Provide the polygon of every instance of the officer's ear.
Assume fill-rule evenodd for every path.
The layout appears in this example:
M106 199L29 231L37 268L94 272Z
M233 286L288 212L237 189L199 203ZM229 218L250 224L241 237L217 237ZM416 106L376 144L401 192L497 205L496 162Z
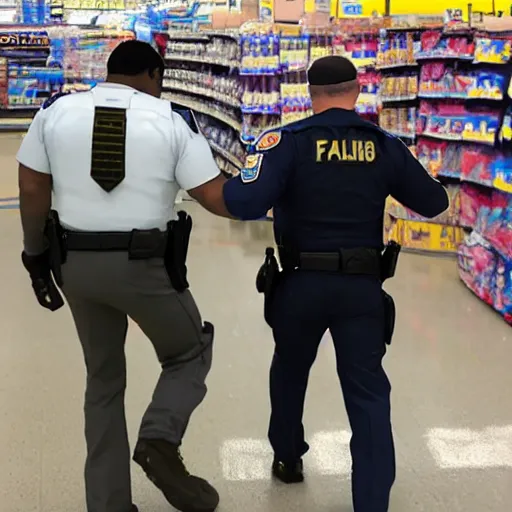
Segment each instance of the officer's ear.
M161 84L163 80L163 77L161 73L159 68L156 68L152 70L148 70L148 74L150 79L158 82Z
M163 80L163 74L158 67L154 69L147 71L147 76L149 79L146 83L146 89L144 92L158 98L161 96Z

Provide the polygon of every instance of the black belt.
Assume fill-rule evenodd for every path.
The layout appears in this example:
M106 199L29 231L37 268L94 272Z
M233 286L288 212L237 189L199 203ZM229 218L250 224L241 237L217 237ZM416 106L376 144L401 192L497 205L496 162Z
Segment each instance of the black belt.
M137 251L138 248L151 249L151 257L163 257L165 253L166 247L167 233L156 230L148 230L146 231L134 230L130 232L87 232L65 231L65 246L68 251L95 251L99 252L120 251Z
M380 277L381 271L381 255L379 251L375 249L357 248L355 249L342 249L337 252L302 252L298 254L298 258L294 267L300 270L319 271L336 272L347 275L368 275Z

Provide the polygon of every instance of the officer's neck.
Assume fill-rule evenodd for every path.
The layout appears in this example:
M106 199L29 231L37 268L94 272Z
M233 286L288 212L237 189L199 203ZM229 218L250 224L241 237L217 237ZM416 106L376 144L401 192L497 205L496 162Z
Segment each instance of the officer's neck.
M137 90L141 92L146 92L146 89L144 81L140 76L131 76L115 74L111 74L107 76L106 82L109 83L123 85Z
M352 99L342 98L337 99L329 98L318 98L313 101L313 110L315 114L319 114L328 110L335 109L339 109L351 111L355 110L355 103Z

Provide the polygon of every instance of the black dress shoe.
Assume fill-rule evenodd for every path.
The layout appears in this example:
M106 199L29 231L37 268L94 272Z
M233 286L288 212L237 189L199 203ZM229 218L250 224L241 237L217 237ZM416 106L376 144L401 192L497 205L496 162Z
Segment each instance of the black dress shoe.
M272 472L273 476L282 482L288 484L296 483L300 483L304 481L303 468L303 463L302 459L296 462L290 463L286 462L282 462L276 459L275 458L272 467Z
M139 512L137 506L133 505L132 506L132 507L130 511L131 512Z

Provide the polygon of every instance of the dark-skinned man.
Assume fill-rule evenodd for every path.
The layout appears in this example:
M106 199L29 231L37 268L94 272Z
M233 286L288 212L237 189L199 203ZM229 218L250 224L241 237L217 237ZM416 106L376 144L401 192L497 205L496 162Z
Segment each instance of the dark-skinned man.
M220 501L217 492L207 481L189 474L180 455L180 445L191 415L206 395L205 381L212 361L213 325L203 321L188 287L185 262L192 220L173 208L177 192L182 188L202 204L222 203L222 186L225 181L216 165L207 142L198 129L192 113L177 113L167 101L160 100L164 63L159 54L147 43L131 41L120 44L109 57L107 81L86 92L52 97L36 115L18 153L21 220L24 238L23 263L29 272L38 302L51 311L64 305L53 278L61 288L71 310L83 349L87 371L85 402L85 431L88 450L85 473L87 512L133 512L130 478L130 457L124 410L126 371L124 348L129 317L136 322L152 343L163 368L151 402L143 418L133 458L174 507L183 512L212 512ZM223 207L214 213L229 215Z

